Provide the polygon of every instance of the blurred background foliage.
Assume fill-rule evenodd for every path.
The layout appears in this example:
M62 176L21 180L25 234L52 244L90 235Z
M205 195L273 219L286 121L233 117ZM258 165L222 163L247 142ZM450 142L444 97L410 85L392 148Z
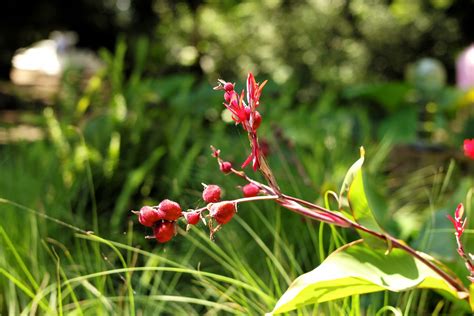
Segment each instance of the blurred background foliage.
M242 205L237 218L218 233L216 244L209 241L204 228L194 229L162 247L142 238L151 232L136 225L136 217L128 211L169 198L179 201L184 208L201 206L201 182L223 185L227 198L238 198L241 181L221 174L210 155L209 144L221 148L223 157L239 165L248 153L247 135L227 121L221 94L211 90L219 77L236 83L239 91L249 70L261 81L270 79L262 97L263 122L260 135L268 150L268 158L284 192L323 204L326 190L337 191L350 164L358 158L358 147L364 145L367 152L367 177L383 206L377 217L385 229L443 260L463 276L464 266L456 256L455 243L446 213L452 212L459 201L465 201L468 214L472 209L472 164L460 152L463 138L473 137L473 92L458 90L454 85L455 58L474 38L471 31L474 5L471 1L437 0L341 1L179 1L125 0L64 2L39 0L23 8L7 0L0 24L0 213L0 314L42 311L59 300L66 311L78 314L117 313L135 306L144 313L165 311L191 315L221 312L251 314L267 313L296 275L314 268L329 252L356 235L302 219L267 202L256 205ZM39 99L30 88L17 86L8 81L14 50L45 38L55 29L78 32L78 47L94 50L104 66L91 74L75 66L62 70L57 91ZM409 314L431 311L461 313L461 307L437 294L417 291L399 294L376 294L314 308L324 314L346 314L355 309L374 314L388 305L400 307ZM128 269L142 267L151 269L112 277L102 273L90 281L74 279L120 267ZM10 131L20 126L35 127L40 136L34 141L17 140ZM95 239L76 229L90 230L109 241ZM152 270L171 267L185 269L176 274ZM129 283L135 289L136 303L127 294ZM72 279L79 284L71 288L63 282ZM217 274L213 276L197 274L200 270ZM57 220L73 224L75 228L62 225ZM232 286L220 276L230 277Z
M151 37L151 61L149 71L170 71L175 67L183 67L206 75L214 81L215 75L243 75L251 68L256 73L268 74L274 82L281 84L291 79L297 81L299 87L313 86L312 93L321 92L313 85L338 85L380 78L401 78L407 64L420 57L429 56L440 60L451 71L453 58L468 43L474 39L470 31L470 17L474 7L470 1L437 0L423 1L396 0L392 1L282 1L276 0L254 1L155 1L151 0L137 1L126 0L94 1L79 1L69 6L54 0L43 1L39 0L22 9L9 1L2 20L1 63L4 75L8 72L10 61L15 49L47 37L52 30L73 30L79 34L79 45L96 49L102 47L113 49L117 34L126 33L131 41L138 34L145 34ZM25 19L29 20L35 27L21 22Z

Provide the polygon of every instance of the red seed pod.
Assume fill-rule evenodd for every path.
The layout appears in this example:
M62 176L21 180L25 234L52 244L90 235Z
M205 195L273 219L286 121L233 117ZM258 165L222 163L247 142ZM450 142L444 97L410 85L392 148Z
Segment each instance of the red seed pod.
M246 197L253 197L258 195L260 191L260 188L256 185L252 183L249 183L242 188L243 195Z
M215 219L218 223L222 225L228 223L232 218L236 212L236 204L233 202L221 202L212 205L209 211L210 216Z
M156 239L159 243L164 243L169 241L176 235L176 231L175 222L165 221L160 221L154 228L154 235Z
M165 198L158 206L158 211L160 215L161 219L162 219L170 221L174 221L178 219L182 214L182 212L181 208L179 204L173 201L166 199Z
M195 225L199 222L200 218L200 213L195 211L189 211L191 212L186 212L185 211L184 216L187 222L187 224L191 225Z
M224 90L228 92L229 92L234 90L234 84L230 83L231 82L226 82L224 85Z
M224 173L230 173L232 168L232 164L230 162L226 161L225 161L220 164L220 170Z
M153 226L154 223L161 219L160 213L156 210L153 208L149 206L143 206L140 210L138 216L139 222L143 225L149 227Z
M203 200L207 203L212 203L219 202L221 198L221 189L219 186L215 185L208 185L204 190L202 194Z

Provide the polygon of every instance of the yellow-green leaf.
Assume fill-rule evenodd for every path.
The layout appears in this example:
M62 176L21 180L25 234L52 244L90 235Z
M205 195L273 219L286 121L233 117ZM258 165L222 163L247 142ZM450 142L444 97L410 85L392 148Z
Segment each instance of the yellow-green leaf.
M270 315L286 312L311 304L316 304L357 294L361 294L387 290L398 292L416 288L429 288L441 291L454 298L465 298L468 293L459 293L447 282L422 262L414 258L401 249L393 249L387 256L382 249L371 249L364 243L357 242L343 247L328 256L322 264L312 271L302 275L295 280L279 300Z

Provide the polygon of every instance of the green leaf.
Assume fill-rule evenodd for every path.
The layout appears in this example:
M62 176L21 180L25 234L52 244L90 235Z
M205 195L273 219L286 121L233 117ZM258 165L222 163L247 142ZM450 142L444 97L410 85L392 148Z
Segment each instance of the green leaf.
M379 226L371 207L372 203L369 202L369 198L366 192L366 188L364 184L363 175L362 170L359 170L349 188L348 199L349 204L354 220L361 225L373 231L385 234L384 230ZM386 242L360 230L356 230L362 238L373 247L381 248L386 247ZM387 248L391 248L389 244Z
M345 197L346 194L349 190L351 185L355 178L357 174L361 169L364 162L365 151L363 147L360 147L360 155L361 157L349 168L348 172L347 172L342 185L339 196L339 207L340 209L347 205L347 200Z
M474 284L472 283L471 282L469 289L470 294L469 297L469 302L471 310L474 311Z
M348 195L348 199L351 210L355 221L364 226L372 230L376 231L381 232L381 229L377 223L370 207L367 195L366 195L363 177L361 169L356 175L353 182L351 184Z
M298 277L290 286L277 303L270 315L290 311L311 304L316 304L357 294L361 294L387 290L397 292L417 288L428 288L438 290L453 298L465 298L468 293L458 293L453 287L427 266L401 249L393 249L387 256L383 250L371 249L364 243L358 241L340 248L334 252L318 267L312 271Z
M375 206L379 208L383 208L382 203L376 203L380 202L376 195L368 189L363 177L362 166L363 167L365 152L362 146L361 149L361 158L354 163L346 174L340 194L340 200L345 202L339 206L344 207L349 207L353 220L363 226L373 231L385 234L384 230L380 226L377 221L373 211ZM381 248L385 247L391 249L391 244L387 245L386 242L362 231L358 230L359 235L372 246L377 248ZM348 197L345 199L345 194Z

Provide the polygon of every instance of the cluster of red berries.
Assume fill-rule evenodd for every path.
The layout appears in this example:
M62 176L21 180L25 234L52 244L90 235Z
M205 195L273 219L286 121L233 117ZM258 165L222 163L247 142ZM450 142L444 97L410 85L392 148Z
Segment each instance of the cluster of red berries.
M207 206L199 209L194 209L183 212L179 204L170 200L164 200L157 206L143 206L138 213L140 224L153 228L155 238L161 243L171 240L176 234L176 223L179 218L184 217L188 225L196 225L201 218L205 224L205 218L209 218L208 225L212 235L223 225L229 222L235 214L238 200L230 201L221 201L221 188L216 185L204 185L202 197ZM250 154L242 165L242 169L251 162L254 170L260 169L260 157L262 150L258 142L257 131L263 119L257 109L260 103L261 92L267 81L258 84L251 72L247 77L246 94L243 89L239 95L235 90L235 84L221 80L214 89L224 91L225 107L232 113L232 117L236 124L240 124L248 132L252 149ZM241 188L245 198L250 198L256 196L260 193L260 187L253 183L249 183ZM214 150L214 157L218 158L220 170L226 174L234 172L231 163L220 159L218 150ZM209 213L206 217L202 214L206 209ZM215 221L218 225L214 230L213 226Z
M154 238L160 243L164 243L170 241L177 233L176 227L178 219L183 217L188 225L196 225L202 217L202 211L209 210L209 226L211 230L211 236L220 226L229 222L235 214L237 202L233 201L221 201L222 189L217 185L212 184L204 186L202 197L207 206L199 209L183 212L180 205L176 202L166 199L162 201L156 206L143 206L137 214L139 222L146 227L152 227L154 235L147 238ZM245 197L252 197L258 195L260 191L259 187L252 183L250 183L241 188ZM228 171L225 162L220 165L224 172L230 172L231 164L229 163ZM215 221L219 226L214 230L211 221Z
M171 240L176 233L176 222L182 215L182 211L179 204L171 200L165 199L157 206L143 206L138 213L139 222L143 225L149 227L153 227L154 235L158 242L163 243Z

